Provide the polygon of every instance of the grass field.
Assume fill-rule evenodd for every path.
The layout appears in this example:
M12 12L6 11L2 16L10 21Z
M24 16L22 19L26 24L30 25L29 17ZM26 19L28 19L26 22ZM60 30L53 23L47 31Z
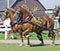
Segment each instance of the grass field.
M48 33L50 32L47 31L43 31L42 34L44 40L49 40L51 38L48 37ZM37 40L37 36L36 33L32 32L34 33L30 33L31 37L29 38L32 40ZM4 36L6 36L2 33L0 33L0 40L4 39ZM18 33L14 34L14 36L16 36L19 41L20 37ZM56 40L59 40L60 38L60 36L57 36L57 32L56 35ZM8 39L10 39L9 37Z
M29 47L31 46L27 47L26 46L20 47L19 44L0 44L0 51L60 51L60 45L54 46L33 46Z
M43 46L35 45L27 46L29 47L24 46L20 47L19 44L0 44L0 51L60 51L60 45L51 46L47 45ZM42 35L43 35L43 39L48 40L50 40L47 35L48 33L48 31L44 31ZM29 34L33 35L29 38L32 40L36 40L37 39L36 34L36 32L35 34L34 32ZM0 36L0 40L4 39L4 34L1 33ZM18 39L20 39L19 36L19 34L14 35L17 36ZM60 39L60 36L56 36L56 39ZM8 39L9 39L9 38L8 37Z

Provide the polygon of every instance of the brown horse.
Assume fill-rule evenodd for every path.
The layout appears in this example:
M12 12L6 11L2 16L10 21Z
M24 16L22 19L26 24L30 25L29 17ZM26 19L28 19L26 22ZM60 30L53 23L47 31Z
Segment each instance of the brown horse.
M42 36L41 33L42 31L46 29L46 30L49 30L49 34L48 33L49 37L51 37L51 40L52 40L52 44L54 44L55 41L55 34L53 30L53 27L54 27L54 19L53 18L50 18L49 17L48 18L45 16L43 18L44 21L41 21L41 20L37 21L37 19L34 17L34 15L32 15L32 19L28 21L27 21L28 22L23 24L23 26L25 30L23 31L23 33L21 34L26 35L27 33L34 31L34 32L36 32L38 35L37 35L39 40L41 40L42 44L43 44L43 39L42 39ZM26 7L24 8L24 7L22 7L26 11L24 13L23 19L22 19L23 21L22 22L24 22L24 21L27 18L27 16L29 16L30 17L31 15L29 16L30 13L29 13L30 12L25 9ZM38 22L38 24L35 23ZM26 15L28 15L26 16ZM27 13L27 14L26 13ZM50 16L51 17L51 16ZM52 16L53 17L53 16ZM28 27L27 27L28 26Z
M37 18L34 19L34 15L33 18L30 20L32 22L32 24L34 24L33 28L35 28L35 29L33 29L33 30L35 30L36 33L40 35L37 36L40 38L41 41L41 38L39 36L43 36L41 35L42 31L47 30L49 31L49 34L48 35L49 37L51 37L51 40L52 40L52 46L55 43L55 34L53 30L54 30L54 19L49 17L48 18L46 17L45 18L43 17L43 19L44 21L39 20L39 23L36 25L36 21L34 20ZM25 33L29 32L30 29L28 30L28 28L27 28L28 31L25 30L23 33L24 35ZM39 33L37 32L36 31L38 30L39 31ZM30 28L32 28L31 25ZM26 25L26 26L28 26ZM32 29L31 29L32 30Z
M40 34L42 32L42 29L40 29L40 26L35 25L34 23L32 23L34 21L34 19L31 19L32 22L30 22L29 23L28 22L23 24L19 24L18 22L17 23L15 22L14 14L15 14L14 11L12 9L7 9L9 13L7 17L10 18L10 21L11 21L11 27L12 27L12 30L10 31L11 32L11 31L18 31L20 35L21 41L22 43L20 44L22 46L23 45L23 36L27 37L27 40L28 40L28 45L30 45L30 42L29 42L29 36L27 36L29 32L33 32L33 31L37 33L37 36L39 40L41 40L41 43L42 45L45 43L43 41L42 35ZM25 14L27 13L27 12ZM24 13L24 12L23 12ZM25 16L26 16L26 15Z
M53 45L55 42L55 34L53 30L54 30L54 17L53 19L54 15L52 14L48 17L44 16L43 18L44 22L43 21L43 26L45 26L44 30L49 30L49 32L48 36L51 37L52 43Z
M14 13L15 15L14 11L13 11L9 9L8 8L9 13L8 16L10 19L13 25L12 28L13 31L18 31L20 33L20 37L22 41L22 44L20 45L23 45L23 36L27 36L27 37L28 41L28 46L30 44L29 41L29 36L26 35L28 35L29 32L33 32L33 31L37 33L37 36L40 41L41 39L41 44L43 45L44 44L41 32L42 32L44 28L43 29L43 25L44 25L42 21L39 21L39 24L36 24L36 22L34 18L34 16L32 16L32 19L26 23L22 24L15 23ZM23 13L24 17L23 17L22 21L24 21L28 15L29 15L29 12L27 12L25 12L25 15L23 11ZM54 36L54 32L50 30L50 34L52 35L51 38L54 38L53 34ZM51 39L53 40L53 44L55 39ZM26 14L27 13L27 16L26 15Z
M43 21L40 20L38 21L39 23L37 24L37 27L40 26L40 29L41 29L41 26L44 29L40 30L40 32L38 34L41 33L44 30L46 29L46 30L49 30L49 34L48 35L49 37L51 37L51 40L52 40L52 44L54 44L55 41L55 34L53 30L54 30L54 20L53 17L54 15L53 14L48 17L45 16L43 17ZM36 22L37 22L36 18L34 17L34 15L32 15L33 18L30 20L33 24L35 24L36 27ZM29 32L28 27L26 31L23 32L24 35L26 33ZM26 19L26 16L23 17ZM28 11L29 12L29 11ZM25 13L26 13L26 12ZM23 20L24 20L24 19ZM32 29L31 29L32 30ZM35 29L34 29L35 30ZM28 31L27 31L28 30ZM36 31L35 32L36 32Z
M23 43L23 39L21 27L23 26L16 23L15 22L15 18L14 17L15 11L12 9L8 9L7 8L8 12L7 18L10 18L11 29L13 29L9 31L8 34L9 34L13 31L18 31L20 35L21 40L21 44L20 44L22 47Z

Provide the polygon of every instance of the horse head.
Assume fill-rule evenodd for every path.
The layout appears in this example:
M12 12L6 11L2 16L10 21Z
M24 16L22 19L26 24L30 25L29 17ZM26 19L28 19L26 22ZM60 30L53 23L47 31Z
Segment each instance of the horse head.
M12 22L14 20L13 15L14 17L15 10L11 8L7 8L4 13L3 15L5 15L5 18L10 18Z

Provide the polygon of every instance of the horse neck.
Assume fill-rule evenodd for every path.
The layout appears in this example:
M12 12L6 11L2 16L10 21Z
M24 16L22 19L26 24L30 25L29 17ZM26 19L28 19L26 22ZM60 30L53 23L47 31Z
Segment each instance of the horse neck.
M13 22L14 22L15 18L14 20L14 13L10 12L9 15L10 21Z
M25 10L23 10L23 20L27 19L25 18L28 17L29 13Z
M49 23L52 27L54 24L54 19L53 18L49 18Z

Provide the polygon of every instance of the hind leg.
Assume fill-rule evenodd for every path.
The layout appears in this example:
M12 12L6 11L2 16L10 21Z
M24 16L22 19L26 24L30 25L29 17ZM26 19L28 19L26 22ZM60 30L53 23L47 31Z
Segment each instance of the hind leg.
M55 34L53 30L51 30L49 31L51 39L52 40L51 45L54 45L55 43Z
M38 39L42 42L41 43L40 45L44 45L44 43L43 38L41 33L42 31L38 32L37 31L37 35Z
M42 42L40 44L41 46L45 44L44 43L43 39L41 35L37 35L38 39Z

